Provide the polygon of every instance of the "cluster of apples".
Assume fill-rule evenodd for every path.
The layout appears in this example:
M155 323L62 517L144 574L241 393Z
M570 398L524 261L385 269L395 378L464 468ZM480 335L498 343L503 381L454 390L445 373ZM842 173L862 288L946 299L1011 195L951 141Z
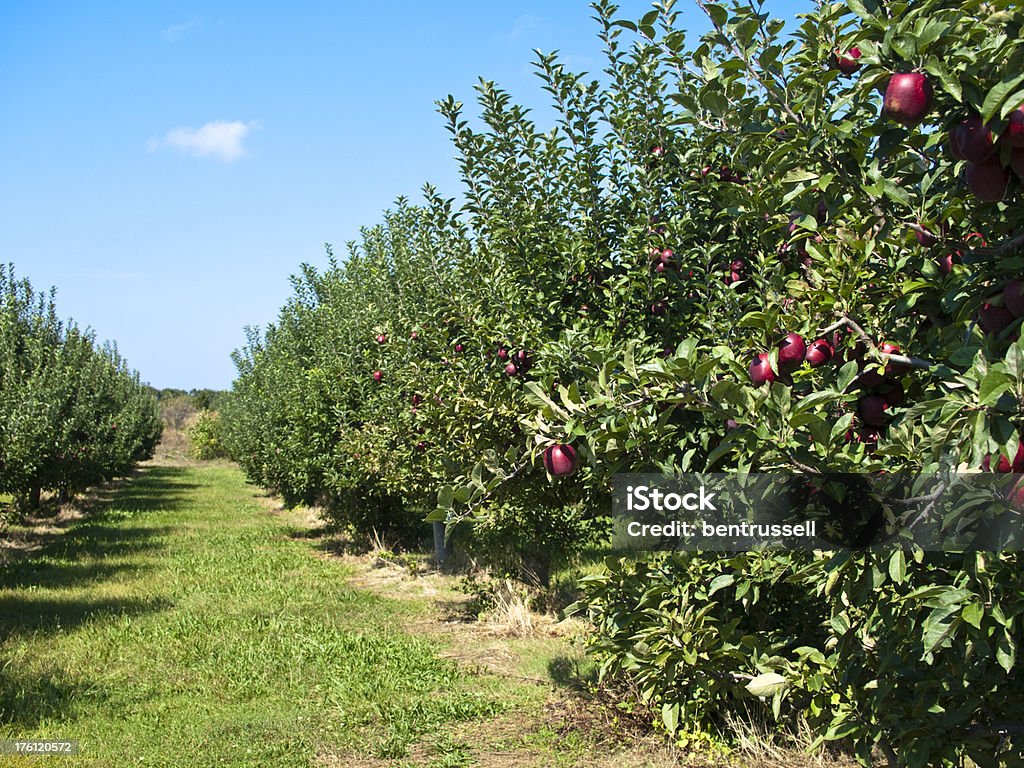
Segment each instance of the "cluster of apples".
M532 366L533 359L531 354L528 350L524 349L514 353L510 351L505 345L498 347L497 356L499 361L505 363L504 368L504 372L508 377L513 378L519 375L525 375Z
M778 347L777 357L779 370L778 380L784 383L790 383L789 374L805 361L813 368L819 367L831 361L834 355L834 346L823 338L817 338L808 345L800 334L793 332L787 334ZM770 363L770 356L768 352L756 354L749 368L750 379L756 387L774 381L778 378Z
M988 202L998 202L1004 198L1009 184L1011 170L1019 178L1024 179L1024 105L1010 113L1007 126L998 138L977 113L968 114L949 131L948 148L953 158L967 162L965 176L968 187L978 199ZM917 126L934 107L934 89L928 76L920 72L892 74L884 86L883 114L890 119L907 127ZM834 53L834 64L843 74L850 75L859 69L860 49L855 47L844 53Z
M1005 196L1010 178L1010 169L1019 178L1024 178L1024 107L1019 107L1010 113L1007 126L997 138L990 127L984 123L980 115L971 113L950 130L948 146L951 154L957 160L967 161L965 176L969 188L976 197L987 202L998 202Z
M998 335L1018 319L1024 317L1024 282L1016 279L1011 279L1004 284L1002 290L985 302L978 311L977 319L979 327L985 334Z

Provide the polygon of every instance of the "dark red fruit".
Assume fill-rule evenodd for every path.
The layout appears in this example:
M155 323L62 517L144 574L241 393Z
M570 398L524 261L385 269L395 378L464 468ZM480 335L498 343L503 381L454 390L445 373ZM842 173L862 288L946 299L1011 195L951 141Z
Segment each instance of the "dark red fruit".
M1014 509L1018 511L1024 510L1024 478L1017 480L1007 493L1007 499Z
M665 156L665 149L660 145L654 145L650 151L652 155L659 158Z
M999 202L1005 195L1009 180L1009 174L996 157L980 164L968 163L966 170L966 178L969 189L978 198L987 202Z
M759 353L750 364L749 373L752 383L756 386L760 386L765 383L769 383L775 381L775 374L771 367L768 353Z
M421 395L414 393L410 399L412 405L417 406L422 403L423 399Z
M378 383L382 382L383 374L381 370L375 370L372 375L374 381Z
M832 346L824 339L819 338L813 341L807 348L805 355L805 359L809 364L813 368L819 367L828 363L833 358L834 350Z
M1003 291L1003 303L1007 310L1016 318L1024 317L1024 282L1015 279L1011 279L1005 285Z
M1001 473L1024 473L1024 439L1019 444L1012 464L1006 456L1001 453L995 471ZM983 469L986 471L993 471L990 464L991 460L991 455L985 455L983 462Z
M995 146L991 130L985 125L980 116L975 114L969 116L956 126L953 132L953 138L963 159L976 164L986 162L995 152Z
M1010 168L1018 178L1024 179L1024 148L1013 149L1010 158Z
M914 72L910 73L899 73L892 75L886 87L883 103L883 113L892 120L905 126L912 127L920 123L932 108L934 92L928 76L922 73Z
M939 271L943 276L947 276L951 273L955 258L954 253L949 253L936 259L936 264Z
M464 352L465 348L463 344L459 343L455 345L454 350L456 353L460 353Z
M983 332L988 334L997 335L1007 328L1014 321L1014 317L1010 311L1004 306L997 306L990 303L986 302L978 312L978 323Z
M410 339L414 340L418 339L418 334L415 330L410 333Z
M858 403L858 411L863 422L867 425L877 427L885 426L888 420L887 413L890 406L885 397L873 394L862 397Z
M1014 110L1008 117L1008 125L1001 137L1003 142L1009 146L1015 148L1024 148L1024 105Z
M837 51L835 54L836 67L845 75L851 75L858 70L860 66L858 59L862 56L859 47L853 46L845 54Z
M955 160L960 161L966 160L959 148L959 144L956 133L956 127L949 134L947 141L947 145L950 154Z
M906 365L898 363L888 363L885 368L885 374L892 376L900 376L905 374L908 370ZM902 355L900 346L890 342L883 342L879 347L879 351L884 355Z
M860 389L871 390L881 385L885 380L883 376L875 369L871 369L861 373L855 380Z
M380 335L377 335L376 340L378 344L385 344L387 340L387 339L386 335L382 334L378 334Z
M905 400L905 391L903 385L898 381L894 381L883 386L881 393L884 398L890 407L896 407L903 404Z
M921 225L920 229L915 229L914 233L917 240L922 246L929 247L934 245L938 242L938 238L929 230Z
M518 370L515 364L510 362L504 367L504 371L509 377L513 377L517 375Z
M807 349L804 339L799 334L790 332L779 346L778 360L780 365L789 367L799 365L804 359Z
M509 356L508 350L502 347L503 348L499 348L497 355L501 361L506 361Z
M543 456L543 462L546 470L553 476L559 477L571 475L576 470L578 459L577 452L573 446L565 444L556 444L545 449Z

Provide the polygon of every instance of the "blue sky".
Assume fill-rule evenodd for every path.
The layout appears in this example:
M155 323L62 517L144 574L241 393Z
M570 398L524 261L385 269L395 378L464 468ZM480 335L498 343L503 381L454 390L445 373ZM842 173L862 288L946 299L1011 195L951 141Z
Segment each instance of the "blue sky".
M271 323L290 293L289 277L304 262L326 265L323 243L331 242L340 255L361 226L374 224L400 194L416 199L428 180L451 198L460 193L452 145L433 102L450 94L466 103L470 115L477 77L494 80L548 127L546 96L530 65L534 49L559 50L569 69L598 72L603 65L591 9L582 0L436 3L102 2L85 3L8 0L0 4L0 257L39 288L56 286L59 311L116 343L133 368L156 387L228 388L235 374L229 353L244 342L243 326ZM687 29L699 32L707 27L691 0L679 0ZM806 4L799 0L768 0L772 14L789 17ZM619 15L635 19L651 7L649 2L621 1Z

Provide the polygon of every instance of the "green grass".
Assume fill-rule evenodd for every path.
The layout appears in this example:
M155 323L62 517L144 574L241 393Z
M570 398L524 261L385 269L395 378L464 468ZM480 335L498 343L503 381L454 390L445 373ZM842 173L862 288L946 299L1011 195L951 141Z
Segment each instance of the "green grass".
M423 606L376 597L347 587L345 566L314 555L314 545L285 517L270 514L236 468L225 466L155 466L119 491L105 510L78 523L34 558L0 568L0 739L27 738L80 739L82 754L71 758L0 758L0 765L149 766L309 766L319 754L376 756L402 765L413 747L432 754L432 766L470 765L466 747L444 735L457 723L494 715L535 695L489 676L470 676L436 655L432 641L405 633L402 628Z

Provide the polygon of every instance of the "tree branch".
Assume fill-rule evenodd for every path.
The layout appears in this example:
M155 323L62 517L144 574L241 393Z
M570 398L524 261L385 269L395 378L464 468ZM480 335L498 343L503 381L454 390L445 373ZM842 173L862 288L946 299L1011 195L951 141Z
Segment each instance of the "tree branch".
M870 346L872 350L893 362L912 367L926 369L931 367L933 363L924 359L898 354L889 354L878 352L877 346L871 338L855 321L848 317L844 317L837 322L818 332L818 336L824 336L845 326L854 331L860 339Z

